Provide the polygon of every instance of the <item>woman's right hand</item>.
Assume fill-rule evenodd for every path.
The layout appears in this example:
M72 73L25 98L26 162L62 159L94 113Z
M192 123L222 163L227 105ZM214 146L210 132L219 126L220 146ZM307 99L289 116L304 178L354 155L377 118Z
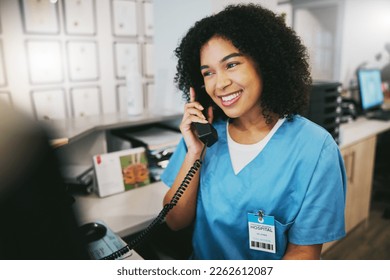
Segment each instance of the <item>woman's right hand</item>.
M180 130L183 136L187 146L188 152L195 155L200 155L204 145L199 139L195 130L191 123L195 122L207 124L208 122L202 112L204 109L202 105L199 102L195 101L195 91L191 86L190 91L190 102L185 105L183 117L180 126Z

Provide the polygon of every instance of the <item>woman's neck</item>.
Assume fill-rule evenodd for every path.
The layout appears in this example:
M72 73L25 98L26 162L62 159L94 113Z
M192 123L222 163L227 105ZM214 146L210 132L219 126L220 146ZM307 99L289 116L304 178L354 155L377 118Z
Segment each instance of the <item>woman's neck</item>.
M258 142L262 140L272 129L278 120L277 116L272 116L272 122L269 124L267 124L266 120L262 114L258 115L259 116L249 118L247 117L241 117L233 120L229 125L229 133L232 139L236 142L242 144L253 144Z

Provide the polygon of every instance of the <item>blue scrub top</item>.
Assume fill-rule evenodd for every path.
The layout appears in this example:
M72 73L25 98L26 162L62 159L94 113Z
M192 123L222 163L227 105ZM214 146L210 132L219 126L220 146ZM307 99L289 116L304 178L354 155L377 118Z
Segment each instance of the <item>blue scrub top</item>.
M343 160L336 143L326 130L301 116L295 116L292 121L285 121L272 137L260 154L236 175L233 170L227 142L226 122L220 121L214 124L219 136L218 142L207 149L201 170L193 239L193 259L281 259L285 253L288 242L299 245L320 244L342 238L345 234L344 213L346 189L346 180ZM275 218L276 244L276 253L263 252L249 248L248 213L256 213L261 209L264 214ZM166 185L172 186L186 154L185 143L182 139L161 178Z

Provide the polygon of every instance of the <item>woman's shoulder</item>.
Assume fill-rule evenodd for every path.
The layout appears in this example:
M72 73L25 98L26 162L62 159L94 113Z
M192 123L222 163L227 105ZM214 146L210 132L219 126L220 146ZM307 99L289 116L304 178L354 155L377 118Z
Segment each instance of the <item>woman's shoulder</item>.
M321 134L326 134L328 133L326 129L310 120L303 116L299 115L294 115L290 120L288 119L285 121L289 124L291 124L291 126L297 128L301 130L310 131L314 131Z
M323 127L317 124L303 116L299 115L294 115L290 120L286 120L285 122L291 132L296 136L301 135L310 142L312 142L316 140L320 140L328 142L334 142L334 140L330 133Z

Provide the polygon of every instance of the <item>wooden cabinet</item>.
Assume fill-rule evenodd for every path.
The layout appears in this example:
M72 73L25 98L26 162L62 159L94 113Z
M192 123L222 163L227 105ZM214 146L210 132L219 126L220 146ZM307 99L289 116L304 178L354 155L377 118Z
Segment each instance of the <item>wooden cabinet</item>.
M373 174L376 139L376 135L347 147L341 150L344 160L347 176L347 191L345 215L346 223L346 231L348 232L359 224L367 219L369 215Z
M373 178L374 160L375 156L376 136L372 136L370 137L341 149L341 153L343 157L347 176L347 189L345 215L346 229L347 234L358 225L368 219L370 210L371 193ZM335 241L324 244L322 252L324 252L337 242Z

